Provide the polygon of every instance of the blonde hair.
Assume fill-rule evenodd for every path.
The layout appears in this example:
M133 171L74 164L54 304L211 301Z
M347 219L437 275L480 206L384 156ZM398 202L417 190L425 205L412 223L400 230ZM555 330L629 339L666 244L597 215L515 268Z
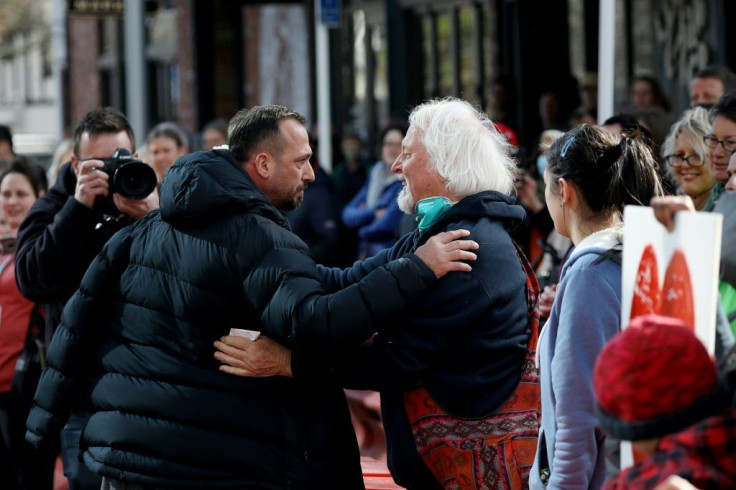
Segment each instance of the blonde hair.
M73 153L73 141L70 139L62 139L57 145L54 150L50 166L47 172L47 176L49 187L53 185L58 175L59 170L62 165L70 160Z
M661 154L665 158L675 152L676 140L680 134L704 162L707 160L709 152L708 147L704 140L704 136L710 133L711 127L708 113L703 107L695 107L684 112L680 119L672 125L668 134L661 148Z

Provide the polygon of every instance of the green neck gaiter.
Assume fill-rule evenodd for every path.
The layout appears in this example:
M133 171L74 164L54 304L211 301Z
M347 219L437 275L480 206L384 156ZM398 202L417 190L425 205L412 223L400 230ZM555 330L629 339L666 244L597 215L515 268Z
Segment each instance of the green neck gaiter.
M422 232L428 228L436 221L439 216L451 207L454 203L450 201L447 197L438 196L420 200L415 207L415 214L417 214L420 219L418 226L419 231Z

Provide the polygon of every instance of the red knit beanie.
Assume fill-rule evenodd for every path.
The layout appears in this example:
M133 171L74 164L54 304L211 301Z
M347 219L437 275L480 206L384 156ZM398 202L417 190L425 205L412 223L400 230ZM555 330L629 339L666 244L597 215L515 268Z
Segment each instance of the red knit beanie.
M702 344L681 320L657 315L647 315L635 318L626 329L611 340L604 348L597 359L593 376L594 391L598 402L597 412L602 426L612 436L625 440L637 440L653 438L676 432L708 416L728 402L724 387L720 382L715 363Z

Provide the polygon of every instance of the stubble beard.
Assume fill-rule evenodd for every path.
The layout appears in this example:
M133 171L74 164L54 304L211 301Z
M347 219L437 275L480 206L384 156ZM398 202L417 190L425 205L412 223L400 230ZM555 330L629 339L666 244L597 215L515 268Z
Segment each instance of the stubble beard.
M304 198L304 193L308 185L305 184L296 189L296 190L291 198L285 200L281 208L281 211L286 212L294 210L301 206L303 202Z

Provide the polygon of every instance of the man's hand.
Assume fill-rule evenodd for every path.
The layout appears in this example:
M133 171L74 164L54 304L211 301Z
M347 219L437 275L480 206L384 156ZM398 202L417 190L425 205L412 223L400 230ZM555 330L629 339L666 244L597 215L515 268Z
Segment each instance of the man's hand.
M244 377L258 377L281 376L292 377L291 366L291 350L262 335L254 341L243 337L231 336L225 336L213 344L218 350L213 356L223 364L219 369L224 372Z
M109 177L106 172L96 170L104 166L103 161L91 159L79 162L76 175L77 181L74 197L79 202L88 208L92 208L97 196L107 196L109 191Z
M414 252L435 274L439 278L452 271L464 271L468 272L472 270L471 266L463 261L476 261L477 255L469 250L477 250L479 247L478 243L472 240L462 240L461 238L469 236L470 232L468 230L460 229L439 233L428 240Z
M121 197L118 193L113 194L113 201L117 209L121 212L135 219L139 219L146 214L151 211L159 208L159 197L158 192L155 188L152 193L144 199L140 200L133 200Z
M653 209L656 219L664 225L666 229L670 232L674 231L675 224L674 220L676 212L681 211L696 211L692 199L688 196L663 196L653 198L650 204Z

